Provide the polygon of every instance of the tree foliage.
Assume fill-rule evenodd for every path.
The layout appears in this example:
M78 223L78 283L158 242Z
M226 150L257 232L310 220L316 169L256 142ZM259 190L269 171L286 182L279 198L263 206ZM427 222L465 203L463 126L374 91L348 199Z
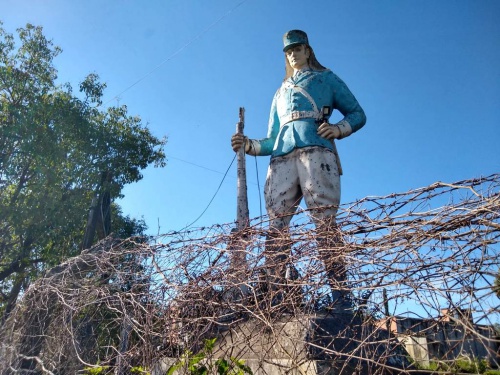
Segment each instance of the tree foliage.
M0 22L0 311L5 317L23 290L46 269L80 252L89 210L95 197L106 191L110 199L120 197L124 185L141 180L141 170L149 165L164 166L165 160L163 149L166 140L155 137L143 123L140 117L129 115L125 106L102 108L102 98L106 85L100 82L97 74L90 74L79 84L79 93L75 95L70 84L56 84L57 72L53 61L62 51L43 35L42 28L29 24L17 30L19 47L13 34L7 33ZM145 222L124 217L115 204L113 231L123 235L136 235L144 232ZM103 172L110 176L104 185L102 178Z

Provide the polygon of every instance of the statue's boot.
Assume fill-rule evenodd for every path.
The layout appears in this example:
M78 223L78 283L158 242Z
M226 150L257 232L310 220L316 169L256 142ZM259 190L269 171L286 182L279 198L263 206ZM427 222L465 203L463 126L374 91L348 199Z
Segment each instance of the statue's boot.
M284 237L278 232L269 232L266 239L265 252L265 266L266 274L267 296L266 300L273 306L281 305L284 301L284 293L286 285L286 266L289 258L290 250L289 244L286 243Z
M289 237L276 231L270 231L266 240L266 265L267 285L271 307L278 308L279 311L291 313L295 312L301 308L303 304L303 292L301 283L299 282L300 274L291 261L290 253L291 251L291 241Z

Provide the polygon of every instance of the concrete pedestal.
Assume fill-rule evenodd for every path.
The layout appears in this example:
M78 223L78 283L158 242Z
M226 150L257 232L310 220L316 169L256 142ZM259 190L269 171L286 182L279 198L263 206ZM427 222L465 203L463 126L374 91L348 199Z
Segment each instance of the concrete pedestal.
M310 375L393 374L402 373L402 368L407 366L403 353L398 354L388 343L387 338L376 337L372 328L363 324L360 318L348 313L340 314L327 313L310 315L303 314L295 316L284 314L277 318L253 316L247 319L220 325L212 337L218 337L212 355L213 359L222 358L234 358L244 360L246 365L250 367L255 375ZM163 374L173 362L169 359L164 359L160 371L151 374Z

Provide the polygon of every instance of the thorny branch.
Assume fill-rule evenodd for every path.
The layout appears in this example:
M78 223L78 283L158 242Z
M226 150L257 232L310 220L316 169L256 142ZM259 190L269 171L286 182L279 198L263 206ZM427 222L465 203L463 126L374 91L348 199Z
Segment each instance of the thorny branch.
M142 366L152 371L166 357L173 358L203 349L203 339L225 336L214 354L221 357L256 358L262 362L259 369L271 362L270 347L274 356L289 357L290 361L278 363L285 369L299 368L310 359L342 359L341 367L353 359L373 373L392 368L407 374L417 370L407 362L405 340L412 336L426 337L434 359L446 362L466 353L472 341L482 343L494 366L499 341L491 326L499 323L499 300L494 289L495 279L499 275L500 175L457 182L453 184L436 183L427 187L381 197L369 197L341 206L336 220L343 239L340 247L347 266L348 280L334 287L349 291L353 315L343 324L340 316L334 330L318 334L323 328L316 318L335 316L323 264L318 256L316 231L306 215L293 220L289 233L283 233L280 242L289 254L286 267L295 270L295 275L277 283L266 276L265 252L267 217L254 219L246 230L233 232L234 223L169 233L150 239L106 240L51 270L28 289L0 331L0 373L74 373L97 363L119 372L132 366ZM244 254L247 265L234 271L230 261L237 251ZM307 334L297 336L296 331L310 332L316 323L315 338L306 340ZM403 321L404 332L393 329L394 316Z

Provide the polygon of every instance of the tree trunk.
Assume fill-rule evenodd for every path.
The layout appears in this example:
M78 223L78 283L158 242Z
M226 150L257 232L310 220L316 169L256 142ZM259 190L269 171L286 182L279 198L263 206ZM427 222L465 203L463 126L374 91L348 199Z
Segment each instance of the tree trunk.
M16 304L17 299L20 293L22 287L25 281L25 275L23 274L17 277L15 282L11 289L10 293L9 293L5 309L0 321L0 327L2 327Z
M97 223L96 227L97 235L99 240L105 238L110 234L111 230L111 200L109 186L107 183L103 191L102 192L99 200L99 204L97 212Z
M112 176L111 172L107 171L101 173L101 182L99 190L101 192L96 192L91 205L82 246L83 250L91 247L97 230L98 239L102 239L109 235L111 231L111 204L110 185L112 180Z

